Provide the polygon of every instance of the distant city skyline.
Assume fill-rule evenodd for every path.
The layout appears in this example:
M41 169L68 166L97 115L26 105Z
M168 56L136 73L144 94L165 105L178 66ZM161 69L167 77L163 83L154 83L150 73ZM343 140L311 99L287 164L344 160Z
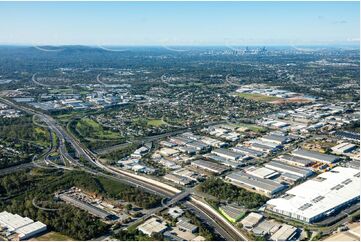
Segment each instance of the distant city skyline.
M359 1L353 2L0 2L0 44L45 45L116 45L139 46L152 45L157 46L188 45L192 46L213 45L227 46L246 45L343 45L359 43L360 30Z

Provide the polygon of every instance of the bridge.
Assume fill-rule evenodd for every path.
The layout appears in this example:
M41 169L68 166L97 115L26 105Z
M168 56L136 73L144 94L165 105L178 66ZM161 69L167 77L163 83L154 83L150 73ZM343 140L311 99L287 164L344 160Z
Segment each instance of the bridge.
M160 207L155 208L148 211L145 215L129 224L128 223L128 228L136 225L146 220L155 214L156 214L175 204L180 201L186 198L190 195L190 192L186 190L177 194L170 198L171 199L165 202L162 201L162 203Z

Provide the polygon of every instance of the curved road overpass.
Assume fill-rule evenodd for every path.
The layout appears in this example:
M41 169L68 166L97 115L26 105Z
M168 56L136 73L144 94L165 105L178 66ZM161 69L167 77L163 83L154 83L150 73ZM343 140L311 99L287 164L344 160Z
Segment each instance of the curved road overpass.
M35 115L39 115L44 122L48 125L50 129L56 133L61 141L60 148L61 154L69 158L65 148L63 150L65 140L69 142L74 148L78 154L102 170L107 172L108 174L96 171L90 171L94 174L111 177L111 178L134 185L155 193L162 194L163 196L172 197L179 193L183 192L182 191L171 186L149 178L121 170L116 169L107 166L97 159L96 155L89 150L82 144L71 134L70 134L50 116L30 108L22 106L0 97L0 100L5 103L16 108ZM221 215L207 204L204 202L197 199L190 195L190 201L186 202L185 205L193 209L204 220L210 225L223 237L228 240L247 240L247 237L238 230L228 221ZM89 171L93 169L88 168ZM72 159L73 162L76 162Z

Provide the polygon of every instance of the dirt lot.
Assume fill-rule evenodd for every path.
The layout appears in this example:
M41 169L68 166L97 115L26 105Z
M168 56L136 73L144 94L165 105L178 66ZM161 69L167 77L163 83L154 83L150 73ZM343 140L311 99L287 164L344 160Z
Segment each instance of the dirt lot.
M360 241L360 225L359 223L356 223L348 225L349 229L348 231L340 232L333 235L325 239L327 241Z
M276 100L271 102L271 103L276 104L294 103L308 103L312 102L311 100L306 98L300 97L293 97L295 98L291 98Z

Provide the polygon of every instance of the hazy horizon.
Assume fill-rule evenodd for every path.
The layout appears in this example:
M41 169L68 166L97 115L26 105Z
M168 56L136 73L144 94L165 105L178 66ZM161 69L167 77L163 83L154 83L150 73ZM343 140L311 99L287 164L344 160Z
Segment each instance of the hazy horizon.
M353 2L0 2L0 31L7 34L0 35L0 45L69 45L110 46L230 46L247 46L300 45L304 46L315 45L346 45L359 43L359 2Z

